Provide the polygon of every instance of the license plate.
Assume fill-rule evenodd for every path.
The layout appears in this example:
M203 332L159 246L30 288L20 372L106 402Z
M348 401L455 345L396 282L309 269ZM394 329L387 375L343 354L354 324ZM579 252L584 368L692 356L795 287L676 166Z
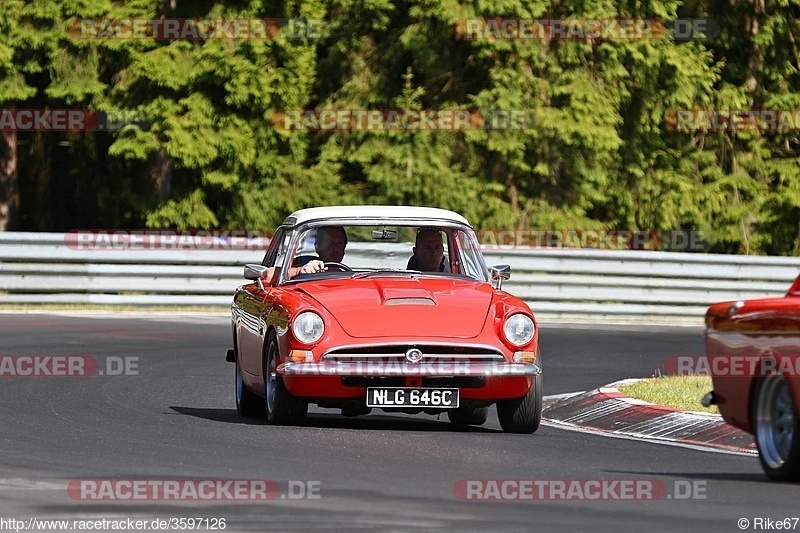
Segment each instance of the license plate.
M459 390L455 388L367 388L367 407L421 407L454 408L459 407Z

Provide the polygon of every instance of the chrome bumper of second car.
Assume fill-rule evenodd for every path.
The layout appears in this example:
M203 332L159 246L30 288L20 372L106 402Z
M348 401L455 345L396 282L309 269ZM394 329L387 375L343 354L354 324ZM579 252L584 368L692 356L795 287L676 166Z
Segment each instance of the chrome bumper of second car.
M305 362L297 363L293 362L283 363L278 367L277 372L282 375L293 376L439 376L443 377L474 376L500 377L507 376L534 376L542 373L541 368L537 363L481 363L459 362L424 363L399 363L392 361L351 361L349 362L323 362L319 363Z

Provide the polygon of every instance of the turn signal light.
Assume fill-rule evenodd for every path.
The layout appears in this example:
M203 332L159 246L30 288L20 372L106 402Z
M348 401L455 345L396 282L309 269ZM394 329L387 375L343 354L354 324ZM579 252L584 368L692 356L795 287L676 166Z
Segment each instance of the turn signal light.
M313 352L310 350L290 350L289 355L289 359L293 362L298 363L309 362L313 362Z
M515 363L536 363L536 352L530 351L516 351L514 355L513 359Z

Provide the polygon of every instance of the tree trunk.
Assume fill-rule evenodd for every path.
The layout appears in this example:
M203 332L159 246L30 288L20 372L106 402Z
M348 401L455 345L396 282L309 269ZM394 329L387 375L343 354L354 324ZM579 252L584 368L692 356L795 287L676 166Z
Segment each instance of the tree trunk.
M10 229L13 219L16 215L19 201L19 195L17 183L17 160L18 154L17 135L15 131L0 131L0 166L0 231L5 231Z
M745 29L750 34L751 46L748 59L748 71L745 85L752 98L756 99L759 98L758 91L763 69L763 50L761 46L756 44L755 41L760 31L762 23L762 19L765 13L765 5L764 0L750 0L752 7L752 12L745 17Z
M155 195L159 202L160 202L170 197L172 181L173 159L163 149L157 152L153 158L149 173L154 186Z

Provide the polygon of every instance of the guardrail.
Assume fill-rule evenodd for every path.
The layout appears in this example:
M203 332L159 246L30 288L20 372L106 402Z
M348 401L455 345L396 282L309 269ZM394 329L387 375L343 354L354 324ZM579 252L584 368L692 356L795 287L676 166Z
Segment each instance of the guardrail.
M498 249L483 250L488 264L511 264L513 277L502 287L525 300L539 316L551 319L598 319L617 318L668 321L690 319L699 324L707 306L718 301L783 295L800 271L800 258L719 255L711 254L636 251L606 251L582 249ZM0 304L86 304L142 306L167 305L230 306L232 291L244 282L241 269L245 263L260 263L264 250L81 250L67 246L64 233L0 233ZM369 252L352 242L346 252L350 256Z

